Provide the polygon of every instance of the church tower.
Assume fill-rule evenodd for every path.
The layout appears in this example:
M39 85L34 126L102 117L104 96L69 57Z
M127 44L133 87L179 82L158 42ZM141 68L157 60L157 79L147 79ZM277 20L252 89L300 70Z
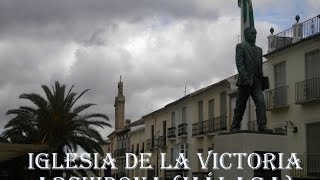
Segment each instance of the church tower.
M115 99L115 105L114 103L115 111L115 131L118 131L124 129L125 111L125 96L123 94L123 82L121 80L121 75L120 77L120 81L118 83L118 94L116 98Z

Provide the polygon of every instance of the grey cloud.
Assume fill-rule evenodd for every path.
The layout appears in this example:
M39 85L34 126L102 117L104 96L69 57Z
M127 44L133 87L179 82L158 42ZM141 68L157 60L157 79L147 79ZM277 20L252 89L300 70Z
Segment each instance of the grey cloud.
M188 86L188 89L198 89L204 84L208 84L220 79L230 76L235 72L234 57L234 47L238 39L237 35L239 27L226 29L228 26L237 26L238 19L228 18L215 23L211 23L207 21L199 22L195 21L179 22L173 23L155 31L151 29L141 33L139 26L145 25L129 24L124 25L125 31L121 28L116 31L114 38L109 39L109 43L105 46L100 47L92 46L81 48L76 53L77 61L72 67L71 73L69 77L70 82L75 82L84 87L91 87L95 90L90 96L91 100L96 101L105 106L107 111L111 113L113 118L113 101L116 94L117 81L122 74L125 88L125 95L127 98L127 117L134 120L145 114L163 106L173 100L180 98L183 94L184 86ZM260 44L265 44L266 40L266 33L261 33L258 40ZM262 24L263 28L269 24ZM225 34L229 35L227 38ZM130 45L128 49L128 42Z
M236 1L210 0L158 0L156 1L144 0L56 0L52 1L48 0L28 0L24 1L18 0L4 0L0 2L0 39L10 40L15 39L29 39L41 41L47 41L45 40L68 42L73 41L77 43L83 43L87 45L95 44L96 45L103 45L104 41L100 41L99 35L113 28L118 28L114 26L117 22L122 21L135 24L143 22L147 19L161 17L161 25L179 20L189 20L196 19L213 21L222 16L239 16L239 10ZM282 11L286 8L291 10L295 3L290 3L290 0L283 0L279 2L275 0L260 0L254 3L256 12L266 12L277 3L276 7ZM290 8L286 7L291 4Z
M24 92L41 92L41 84L51 85L54 81L58 80L70 86L74 84L77 91L92 89L84 97L81 102L89 102L96 103L95 111L104 112L113 120L114 116L114 101L119 75L123 76L126 100L126 117L135 120L147 113L162 107L167 103L182 97L185 85L189 93L235 73L234 56L234 47L237 42L240 27L239 10L235 1L187 0L162 0L158 1L142 0L90 0L79 0L75 1L67 0L30 0L26 1L10 0L2 0L0 4L0 109L0 128L9 119L3 115L10 108L18 107L21 103L17 96ZM266 50L267 35L270 27L275 26L270 19L258 19L257 28L259 33L257 43ZM273 4L257 2L257 10L275 5L273 0ZM104 134L110 131L105 129Z
M210 17L212 19L217 16L215 11L207 12L200 11L196 3L190 0L178 0L174 1L164 0L157 1L141 0L107 0L103 1L99 0L76 0L57 0L53 1L45 0L30 0L26 1L16 0L5 0L0 2L0 39L23 37L30 37L36 39L50 39L70 41L70 40L79 41L90 41L101 28L107 26L114 21L127 21L133 23L142 21L153 16L166 16L178 18L204 16L211 14Z

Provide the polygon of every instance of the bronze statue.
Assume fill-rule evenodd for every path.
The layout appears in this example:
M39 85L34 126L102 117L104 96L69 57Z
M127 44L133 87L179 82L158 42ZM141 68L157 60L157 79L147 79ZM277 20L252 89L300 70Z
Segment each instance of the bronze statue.
M256 114L258 127L258 131L269 133L274 132L266 127L267 121L266 114L266 110L263 92L264 89L262 65L262 49L255 45L257 33L255 27L249 27L244 30L245 42L236 45L236 65L239 73L238 80L236 84L238 87L238 93L236 101L236 106L234 110L234 117L231 129L231 132L236 132L240 131L240 127L242 118L246 108L246 103L250 95L253 99L255 103L256 109Z

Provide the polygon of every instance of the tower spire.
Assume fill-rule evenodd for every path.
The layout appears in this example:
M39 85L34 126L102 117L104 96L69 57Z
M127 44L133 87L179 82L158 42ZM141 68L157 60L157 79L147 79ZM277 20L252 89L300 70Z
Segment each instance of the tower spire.
M115 130L118 131L122 129L124 129L125 113L125 96L123 94L123 82L121 80L121 75L120 77L120 81L118 83L118 94L116 98L115 99Z

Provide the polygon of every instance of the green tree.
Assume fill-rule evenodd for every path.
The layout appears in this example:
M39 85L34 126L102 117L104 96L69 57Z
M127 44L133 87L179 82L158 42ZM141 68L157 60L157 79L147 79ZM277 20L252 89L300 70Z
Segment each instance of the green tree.
M96 104L89 103L83 104L75 106L77 102L88 90L88 89L80 93L73 92L73 85L67 92L66 85L55 82L55 85L50 89L47 85L42 85L42 88L45 93L45 97L35 93L21 94L19 98L29 100L34 105L30 106L21 106L17 109L8 110L7 115L13 115L13 118L6 124L5 129L1 137L12 143L46 144L49 148L48 152L57 152L62 155L66 152L76 152L79 146L88 153L97 152L101 154L103 153L101 145L104 142L100 134L96 129L96 127L104 128L106 126L112 126L108 123L109 119L105 114L97 113L89 113L84 111ZM62 158L59 162L63 162Z

